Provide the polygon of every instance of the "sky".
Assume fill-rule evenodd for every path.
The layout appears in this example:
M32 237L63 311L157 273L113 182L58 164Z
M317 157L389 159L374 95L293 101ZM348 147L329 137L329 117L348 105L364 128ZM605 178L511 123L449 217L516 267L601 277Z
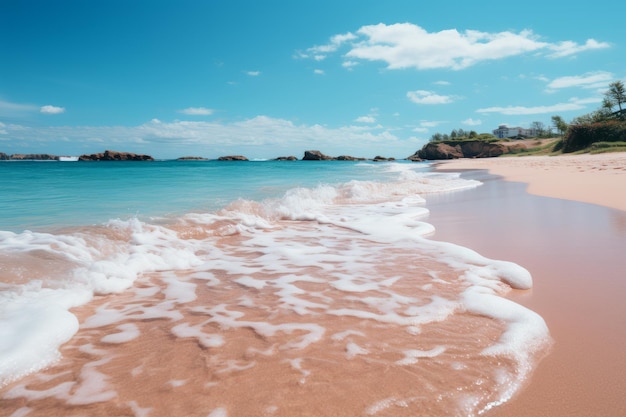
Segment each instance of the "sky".
M555 114L567 121L598 109L609 83L626 79L626 48L623 27L626 4L528 0L524 2L381 0L195 0L0 0L0 152L75 155L113 150L148 154L160 159L196 156L211 158L239 154L255 160L290 155L301 158L305 150L318 150L330 156L384 157L406 158L422 147L436 133L449 133L454 129L490 133L500 125L527 127L538 121L549 127Z

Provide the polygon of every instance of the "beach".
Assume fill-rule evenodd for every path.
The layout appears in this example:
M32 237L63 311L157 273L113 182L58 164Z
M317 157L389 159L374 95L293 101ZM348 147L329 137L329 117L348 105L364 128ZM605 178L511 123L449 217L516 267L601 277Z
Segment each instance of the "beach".
M520 181L528 184L527 191L532 194L595 204L626 211L626 197L623 190L626 185L626 153L605 153L601 154L564 155L556 157L535 156L473 159L460 159L448 161L441 164L441 168L452 170L475 169L488 169L491 173L502 176L509 181Z
M626 244L626 153L612 154L451 160L438 164L438 170L467 170L466 175L480 178L485 187L463 196L442 197L441 202L456 204L430 204L431 213L430 220L437 228L436 238L471 247L486 256L516 262L527 268L533 274L534 286L531 292L511 295L515 301L536 311L545 319L554 340L551 350L538 366L528 384L509 402L491 411L489 416L611 416L626 415L626 400L623 395L626 390L626 309L623 299L626 289L623 269Z
M451 161L435 168L429 163L295 162L268 161L255 163L187 162L42 164L17 161L0 167L13 186L5 188L7 200L21 203L0 205L5 230L0 233L2 267L0 369L0 416L102 415L167 416L355 416L555 416L624 415L624 363L623 250L626 246L626 212L599 205L528 194L522 174L535 172L537 164L549 164L552 174L572 160L559 157ZM509 182L479 164L519 165L519 177ZM115 186L116 196L99 201L92 192ZM47 192L32 198L34 184ZM619 165L606 159L606 168Z

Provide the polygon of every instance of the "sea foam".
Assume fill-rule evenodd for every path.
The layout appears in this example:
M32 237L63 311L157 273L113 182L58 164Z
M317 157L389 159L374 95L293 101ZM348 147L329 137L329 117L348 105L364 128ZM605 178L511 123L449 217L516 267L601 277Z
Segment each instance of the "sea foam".
M242 373L259 368L259 359L284 355L303 385L316 376L317 368L303 359L302 351L333 353L355 365L362 359L388 367L438 366L457 373L453 379L462 384L443 396L474 413L491 407L514 393L534 367L535 354L549 343L549 332L541 316L505 298L510 289L529 289L533 279L525 268L513 263L488 259L470 249L429 239L436 229L427 222L429 211L425 206L428 193L450 192L480 186L479 182L462 179L458 174L426 174L414 171L410 164L388 164L394 182L360 181L292 188L283 195L259 201L237 200L214 212L198 211L174 218L112 220L101 226L80 228L60 234L0 233L0 249L13 256L7 270L12 279L2 286L0 310L0 358L0 384L5 384L56 363L61 346L81 330L98 335L98 359L82 366L80 392L85 395L54 394L73 404L106 402L116 397L117 388L110 386L104 370L116 355L107 352L149 336L145 324L158 321L171 339L195 342L201 350L211 349L216 374ZM484 377L501 383L496 392L482 393L488 400L471 400L457 394L477 384L465 370L473 367L474 356L506 358L513 366L483 370ZM476 353L458 354L473 337L456 332L464 328L455 322L472 323L473 316L491 320L504 328L494 340L486 340ZM421 403L419 398L396 395L375 399L362 412L373 415L387 408ZM99 301L80 325L71 309L89 304L97 296ZM58 265L50 274L31 265L44 258L53 258ZM233 344L250 333L249 348L237 356ZM37 395L18 386L9 391L12 398ZM214 408L214 415L228 415L227 407ZM24 276L30 270L37 270L37 276ZM116 301L118 294L125 296L123 304Z

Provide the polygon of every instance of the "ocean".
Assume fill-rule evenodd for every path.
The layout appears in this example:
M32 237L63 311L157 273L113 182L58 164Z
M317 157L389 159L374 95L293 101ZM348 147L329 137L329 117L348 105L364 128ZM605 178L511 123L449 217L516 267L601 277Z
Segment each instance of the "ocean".
M481 182L455 173L434 172L428 163L344 161L212 161L92 162L1 161L0 167L0 416L88 415L179 416L475 416L508 401L524 385L552 340L541 316L507 298L508 292L532 288L532 276L522 265L486 258L470 248L435 240L436 226L429 223L429 197L481 187Z

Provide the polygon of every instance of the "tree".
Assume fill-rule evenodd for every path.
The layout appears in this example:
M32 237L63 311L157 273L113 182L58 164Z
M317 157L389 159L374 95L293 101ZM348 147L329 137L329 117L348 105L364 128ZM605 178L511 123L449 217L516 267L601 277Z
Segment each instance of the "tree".
M539 121L536 121L531 123L531 128L535 130L536 134L537 137L541 137L545 132L545 127L543 123Z
M568 124L560 117L562 116L554 115L556 116L552 116L551 120L552 120L554 126L562 137L566 130L567 132Z
M611 110L613 106L617 105L621 114L622 110L622 104L626 102L626 89L622 81L616 81L609 84L609 90L605 94L605 99L603 102L603 107L609 106Z

